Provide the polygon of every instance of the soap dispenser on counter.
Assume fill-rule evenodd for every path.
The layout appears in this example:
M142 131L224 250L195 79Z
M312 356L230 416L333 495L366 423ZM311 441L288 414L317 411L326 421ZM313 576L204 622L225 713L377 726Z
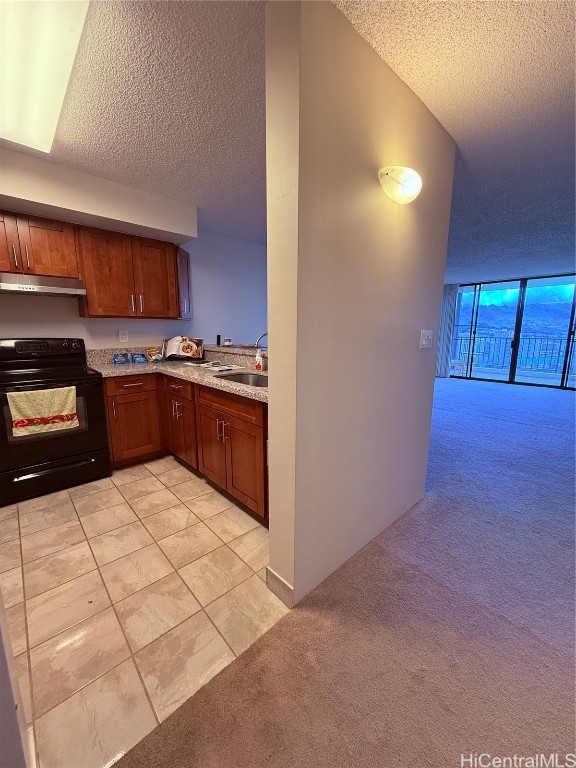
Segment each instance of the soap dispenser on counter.
M260 349L258 349L256 354L255 363L255 369L258 373L266 370L266 363L267 361L265 353Z

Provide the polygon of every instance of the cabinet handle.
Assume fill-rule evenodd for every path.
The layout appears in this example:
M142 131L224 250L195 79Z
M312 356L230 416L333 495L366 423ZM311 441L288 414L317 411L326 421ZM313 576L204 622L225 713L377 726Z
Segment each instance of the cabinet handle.
M17 269L19 269L19 264L16 251L15 245L16 244L12 243L12 248L14 264Z
M231 426L227 423L222 422L223 425L222 434L223 443L225 443L227 439L230 439L230 434L228 430L228 435L226 434L226 430L227 426L229 431Z
M131 298L131 300L132 312L135 313L135 305L134 296L132 293Z
M140 312L143 313L143 296L141 293L139 296L140 308Z
M29 254L28 245L25 245L26 260L27 264L27 268L30 269L30 261Z
M224 426L224 422L217 419L216 421L217 433L217 440L220 441L220 436L221 438L220 431L220 425L221 423L223 427Z
M175 401L172 401L172 416L174 416L176 415L175 410Z
M126 388L131 387L135 387L144 386L144 384L143 382L139 382L137 383L133 383L123 384L123 387Z
M117 417L115 405L115 401L113 400L112 399L113 416L114 420L118 421L117 420Z
M171 389L178 390L182 388L182 385L179 385L169 384L169 388Z
M177 402L176 403L176 418L180 418L182 415L181 407L181 403Z
M184 314L186 314L187 310L187 299L185 299L183 300L184 306Z

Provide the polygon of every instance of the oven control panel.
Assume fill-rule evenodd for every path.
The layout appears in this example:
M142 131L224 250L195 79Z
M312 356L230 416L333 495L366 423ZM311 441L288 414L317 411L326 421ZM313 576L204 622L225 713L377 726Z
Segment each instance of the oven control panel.
M50 352L50 341L17 341L15 345L15 349L17 353L35 353Z
M40 338L38 339L0 339L0 358L5 360L10 359L15 360L21 358L50 358L56 356L60 356L83 355L85 350L84 339L67 339L63 338L45 339Z

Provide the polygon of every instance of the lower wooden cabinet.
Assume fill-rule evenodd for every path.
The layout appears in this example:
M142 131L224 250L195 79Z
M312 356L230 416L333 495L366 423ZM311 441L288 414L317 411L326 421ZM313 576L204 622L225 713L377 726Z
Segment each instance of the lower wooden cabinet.
M267 517L266 407L263 403L221 391L200 386L166 375L146 374L142 376L117 377L106 379L109 429L112 459L116 465L148 458L168 451L190 466L199 470L206 478L263 518Z
M157 453L162 449L157 393L155 389L148 391L140 391L127 394L113 395L108 397L108 419L112 458L113 462L121 462Z
M216 391L210 392L205 388L199 388L197 399L198 469L210 480L221 487L243 504L262 517L267 516L266 471L266 435L264 421L264 407L259 403ZM211 398L219 408L207 405ZM247 407L243 413L244 401Z
M198 469L204 475L222 488L226 488L227 481L226 468L226 449L222 436L224 421L222 413L203 405L197 405L197 414L198 454Z
M165 444L170 453L180 458L187 464L195 468L198 468L197 445L196 412L193 396L193 384L170 377L164 377L162 415L163 413Z
M223 439L226 451L226 491L262 517L266 517L266 500L265 496L266 484L265 474L266 462L266 444L264 428L249 423L234 417L226 416L223 427Z

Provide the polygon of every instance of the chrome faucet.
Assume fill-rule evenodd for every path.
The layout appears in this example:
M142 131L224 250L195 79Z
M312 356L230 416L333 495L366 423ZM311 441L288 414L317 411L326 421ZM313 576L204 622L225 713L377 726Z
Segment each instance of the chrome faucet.
M255 348L258 349L259 347L260 341L266 336L268 336L268 332L263 332L258 338L255 343Z

